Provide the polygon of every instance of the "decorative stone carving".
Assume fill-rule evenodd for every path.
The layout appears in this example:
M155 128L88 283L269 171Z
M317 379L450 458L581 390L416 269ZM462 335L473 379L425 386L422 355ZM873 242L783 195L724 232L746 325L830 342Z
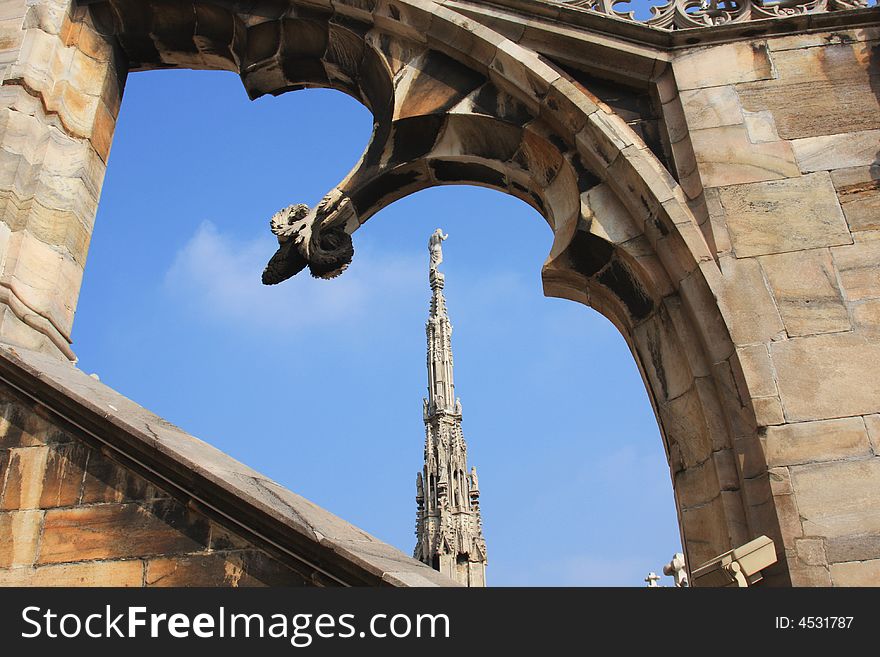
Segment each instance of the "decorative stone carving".
M267 285L277 284L295 275L308 266L312 275L317 278L330 279L342 273L352 261L354 250L352 240L347 228L352 220L357 226L357 216L349 198L337 190L330 192L312 211L304 204L291 205L277 212L270 220L270 228L277 237L280 246L268 263L262 275L262 282Z
M617 8L628 4L630 0L574 0L567 2L563 0L559 4L564 4L625 20L643 23L652 27L669 30L687 29L796 15L855 9L869 6L869 0L681 0L672 0L665 4L651 7L652 16L644 20L636 18L633 11L621 11Z
M674 578L675 587L688 587L689 584L685 561L683 553L676 553L670 562L663 567L663 574Z

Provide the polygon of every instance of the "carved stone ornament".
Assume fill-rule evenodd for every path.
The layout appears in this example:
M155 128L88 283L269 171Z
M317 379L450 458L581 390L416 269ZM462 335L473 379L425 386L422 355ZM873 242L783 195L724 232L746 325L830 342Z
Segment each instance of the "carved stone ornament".
M868 7L871 0L671 0L665 4L651 7L652 16L647 19L637 19L632 11L622 11L629 4L629 0L560 0L560 4L564 4L625 20L643 23L650 26L668 30L694 28L789 16L799 14L811 14Z
M354 249L348 226L357 226L357 216L349 198L337 190L333 190L312 210L305 204L291 205L277 212L270 220L270 228L279 240L279 248L269 261L262 275L262 282L267 285L277 284L297 274L307 266L313 277L327 279L336 277L346 269L353 259Z

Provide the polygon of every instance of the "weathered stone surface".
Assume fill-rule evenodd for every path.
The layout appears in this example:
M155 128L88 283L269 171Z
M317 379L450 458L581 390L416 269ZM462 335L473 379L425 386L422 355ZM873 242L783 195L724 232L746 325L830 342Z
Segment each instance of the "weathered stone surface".
M752 399L753 408L755 413L756 422L758 427L771 426L784 423L784 416L781 402L776 395L771 397L761 397Z
M842 43L773 53L772 58L776 71L775 79L738 85L737 90L746 111L769 110L773 115L781 138L788 139L851 132L880 127L880 103L873 89L877 79L872 73L870 62L855 50L863 44Z
M832 171L831 176L840 202L851 231L859 231L880 230L880 164L866 167L857 167Z
M85 463L88 457L88 449L85 445L72 443L58 446L49 451L39 506L44 509L54 507L72 506L79 502L83 480Z
M851 586L880 586L880 559L875 560L851 562L833 564L830 566L831 578L834 586L848 587Z
M749 391L752 397L764 397L778 394L770 361L769 354L766 345L751 345L737 350L737 355L744 374L749 387Z
M727 550L731 549L729 531L726 525L721 497L719 496L707 504L688 509L682 510L680 515L687 553L686 557L689 564L699 565Z
M848 314L838 287L836 274L829 250L816 250L792 252L761 257L760 261L767 278L789 337L848 330L851 328Z
M723 275L722 280L723 286L719 295L719 305L727 323L734 343L742 345L746 344L765 343L784 335L784 325L763 276L759 263L753 259L740 259L732 257L721 257L720 262Z
M825 172L784 180L726 187L718 191L726 213L726 221L737 257L741 258L758 255L788 252L833 245L850 244L852 240L829 175Z
M143 562L136 560L47 565L36 568L18 568L11 570L0 570L0 586L57 587L91 586L98 587L142 587L143 577Z
M689 90L680 92L681 102L690 130L697 130L738 124L743 122L743 116L736 90L731 86L721 86Z
M189 512L178 503L170 500L156 502L148 506L134 503L91 506L62 510L51 510L46 513L38 564L145 556L153 554L184 553L202 550L207 546L209 525L207 521Z
M851 245L832 249L833 258L840 278L841 285L848 301L855 301L880 297L880 240L872 241L858 241Z
M803 421L875 413L880 405L880 379L875 375L880 368L880 344L852 333L839 333L794 339L770 344L771 358L777 373L777 381L787 421Z
M769 466L794 465L808 463L829 461L871 455L872 452L862 418L856 417L833 420L797 423L768 427L765 438L765 452Z
M745 125L732 125L691 131L690 135L703 184L707 187L717 187L796 177L800 171L789 142L783 141L760 143L752 143Z
M0 573L2 569L33 564L38 546L40 535L40 528L43 512L38 510L0 512Z
M877 162L880 151L880 129L860 132L792 140L791 145L801 172L811 172L861 166L869 166Z
M686 51L673 61L673 67L680 91L701 88L767 79L772 77L772 66L766 45L762 42L741 42L706 48Z
M9 455L6 482L0 502L0 510L18 510L39 508L44 475L49 449L48 447L11 448Z
M826 555L824 539L818 538L803 538L795 541L795 548L799 559L807 565L814 566L822 566L827 565L828 561Z
M791 468L792 482L797 499L798 510L803 522L805 535L820 535L829 538L855 536L880 533L880 473L880 458L872 457L866 459L811 465L796 466Z
M873 414L864 417L868 435L870 441L875 455L880 456L880 414Z
M880 331L880 299L871 299L851 305L851 313L855 329L861 331L876 332Z
M875 559L880 559L880 540L876 534L867 533L865 534L840 537L834 537L827 539L827 557L829 562L864 561Z
M301 576L271 559L262 552L254 551L244 551L231 553L217 552L206 554L148 560L146 566L145 585L149 587L210 586L250 587L259 586L302 586L308 584Z
M772 113L768 111L749 112L745 111L743 113L745 125L750 141L754 143L766 143L775 142L780 140L775 124L774 118Z

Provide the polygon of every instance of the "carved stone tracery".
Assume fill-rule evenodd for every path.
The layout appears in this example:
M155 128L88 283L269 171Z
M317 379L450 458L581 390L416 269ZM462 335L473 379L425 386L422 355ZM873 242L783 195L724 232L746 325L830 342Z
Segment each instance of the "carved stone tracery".
M665 4L650 6L652 17L645 19L637 18L633 11L623 11L631 0L560 0L560 4L579 8L620 19L639 23L666 30L678 30L785 17L800 14L812 14L863 8L870 6L870 0L682 0L671 0Z

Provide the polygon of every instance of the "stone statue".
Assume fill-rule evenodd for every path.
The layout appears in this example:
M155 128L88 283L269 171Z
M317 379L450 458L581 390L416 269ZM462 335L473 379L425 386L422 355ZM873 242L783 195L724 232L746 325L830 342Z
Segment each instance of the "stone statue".
M273 285L288 279L308 266L313 277L328 279L340 275L352 261L354 250L349 231L358 225L357 215L349 198L338 190L332 190L313 210L304 204L295 204L281 210L270 219L270 228L278 239L279 247L268 263L262 275L262 282L267 285Z
M472 466L470 475L471 483L471 488L474 492L479 490L479 485L477 471L475 466Z
M448 234L445 236L439 227L431 236L429 240L430 268L434 271L437 267L443 260L442 247L442 242L448 238Z
M689 582L683 553L675 553L671 561L663 567L663 574L674 578L676 587L689 587Z

